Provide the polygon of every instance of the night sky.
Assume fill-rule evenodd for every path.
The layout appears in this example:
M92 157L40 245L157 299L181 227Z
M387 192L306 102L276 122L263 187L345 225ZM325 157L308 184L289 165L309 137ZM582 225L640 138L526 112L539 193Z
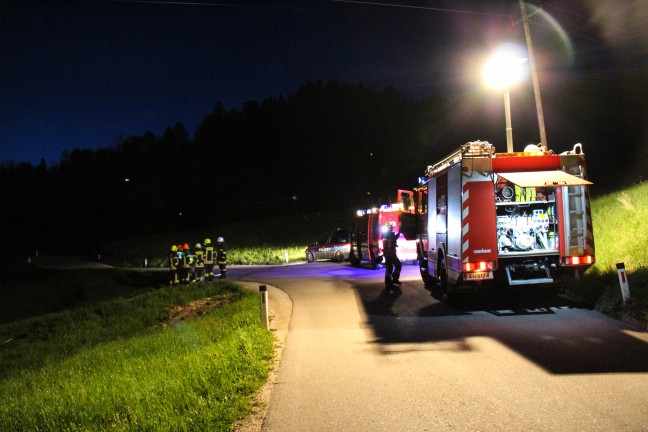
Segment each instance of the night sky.
M520 19L519 0L422 0L378 2L309 0L149 1L60 1L0 0L0 162L11 161L38 163L41 157L49 163L57 162L64 150L113 146L120 139L150 131L157 135L177 122L183 122L191 134L219 100L228 108L240 109L246 101L286 95L311 80L361 83L378 90L390 84L416 98L436 92L450 95L474 88L483 59L499 42L515 40L525 45ZM576 79L583 63L600 68L624 68L630 73L646 73L648 53L648 6L644 0L599 2L594 0L542 1L543 12L531 20L536 54L549 74L543 81Z

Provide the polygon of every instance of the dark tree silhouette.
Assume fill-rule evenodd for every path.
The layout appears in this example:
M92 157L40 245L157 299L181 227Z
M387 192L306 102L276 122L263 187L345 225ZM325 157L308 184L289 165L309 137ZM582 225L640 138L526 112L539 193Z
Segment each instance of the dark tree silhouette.
M240 110L227 109L219 102L197 127L192 137L181 122L169 127L159 137L150 132L118 140L114 146L95 150L76 148L63 154L58 163L48 167L43 159L37 166L9 161L0 165L0 203L3 209L3 240L17 247L9 254L23 256L39 249L55 253L92 253L103 241L204 226L208 227L229 221L353 207L364 208L393 201L397 189L412 188L427 166L467 141L485 138L504 151L503 111L499 103L495 114L484 97L471 92L445 97L411 98L391 87L376 91L361 84L310 81L288 95L247 102ZM628 155L646 155L646 142L645 125L646 99L637 89L646 88L647 77L616 79L592 72L565 87L555 86L544 94L548 115L548 133L558 152L568 149L577 141L585 144L592 178L601 186L615 186L645 175L645 163ZM517 142L532 141L537 133L535 111L521 107L513 129Z

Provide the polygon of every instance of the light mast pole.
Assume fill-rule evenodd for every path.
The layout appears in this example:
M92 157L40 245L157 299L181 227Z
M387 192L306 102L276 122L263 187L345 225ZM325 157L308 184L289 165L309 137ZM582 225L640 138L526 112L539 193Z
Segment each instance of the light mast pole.
M541 147L547 152L548 148L543 111L538 78L533 48L526 9L525 2L524 0L519 0L527 45L530 64L532 81L534 90L535 99L541 143Z

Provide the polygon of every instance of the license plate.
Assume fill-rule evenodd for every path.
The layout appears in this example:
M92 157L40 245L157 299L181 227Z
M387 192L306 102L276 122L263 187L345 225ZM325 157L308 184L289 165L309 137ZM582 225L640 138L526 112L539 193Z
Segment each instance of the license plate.
M491 270L487 272L478 272L464 273L464 280L476 280L493 279L493 275Z

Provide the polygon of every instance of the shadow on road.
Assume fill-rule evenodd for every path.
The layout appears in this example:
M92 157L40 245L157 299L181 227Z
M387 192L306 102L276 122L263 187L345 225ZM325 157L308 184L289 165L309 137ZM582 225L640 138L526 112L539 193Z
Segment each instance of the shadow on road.
M465 347L460 351L471 351L469 338L488 337L499 341L551 373L558 374L579 374L633 372L648 372L648 344L624 331L628 329L625 325L559 296L522 295L516 296L468 295L460 298L457 303L450 306L440 301L423 288L422 282L410 282L403 285L402 290L392 293L385 290L382 284L372 281L356 281L353 284L358 302L364 310L368 324L375 333L376 343L391 346L383 352L394 352L393 344L422 344L455 342L457 347Z

